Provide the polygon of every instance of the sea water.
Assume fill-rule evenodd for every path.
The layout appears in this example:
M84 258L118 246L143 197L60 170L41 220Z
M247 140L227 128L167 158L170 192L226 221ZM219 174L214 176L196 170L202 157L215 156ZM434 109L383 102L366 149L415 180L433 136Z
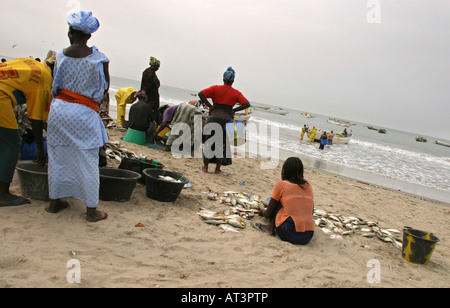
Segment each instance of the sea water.
M249 132L247 137L249 142L255 141L267 143L267 147L276 146L282 160L290 156L299 156L307 167L314 168L373 184L406 192L444 202L450 203L450 148L433 143L438 139L431 136L423 136L429 141L425 143L415 141L416 134L383 127L387 132L382 134L375 130L369 129L370 123L361 123L347 119L352 124L349 128L328 123L328 119L334 115L322 115L314 114L312 118L301 117L301 113L308 110L284 109L290 113L283 115L261 111L253 111L249 122L257 125L268 125L267 137L263 138L254 132ZM348 132L353 132L354 136L348 144L341 144L326 146L324 150L318 150L318 143L310 144L306 135L303 141L300 140L300 133L304 123L311 128L314 126L320 130L339 132L346 128ZM182 89L163 85L160 89L160 97L161 106L185 103L198 98L196 94L202 89L192 90ZM110 114L115 119L116 102L114 96L118 89L125 87L131 87L140 88L140 81L112 77L110 91ZM279 108L257 102L250 102L256 106ZM276 137L271 134L270 130L279 132ZM450 141L439 139L449 143Z

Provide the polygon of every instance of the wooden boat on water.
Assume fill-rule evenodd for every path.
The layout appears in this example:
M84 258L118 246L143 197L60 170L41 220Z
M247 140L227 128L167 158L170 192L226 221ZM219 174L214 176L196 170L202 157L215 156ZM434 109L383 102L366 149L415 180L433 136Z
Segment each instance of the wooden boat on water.
M250 114L245 115L247 114L236 113L234 116L234 120L244 122L250 121L248 120L252 117L251 116Z
M271 113L282 115L285 115L289 113L289 112L281 108L264 107L254 106L253 105L254 110L262 111L266 112Z
M335 135L333 139L332 144L348 144L352 138L353 138L354 134L352 134L345 137L337 135Z
M351 127L353 125L350 122L341 120L334 118L329 118L328 121L328 123L341 126L347 127Z
M313 116L311 114L304 112L300 114L302 115L300 116L307 118L313 118Z
M350 141L354 136L353 132L347 135L347 137L343 136L341 133L335 134L332 143L332 145L341 144L348 144ZM320 139L324 130L322 130L318 129L315 138L315 142L320 142ZM308 131L307 135L309 139L310 136L310 133ZM327 135L329 135L330 131L327 132Z
M448 147L450 147L450 143L443 142L438 140L435 141L436 144Z
M416 137L416 141L421 142L422 142L426 143L427 141L427 139L421 136L417 136L419 137Z

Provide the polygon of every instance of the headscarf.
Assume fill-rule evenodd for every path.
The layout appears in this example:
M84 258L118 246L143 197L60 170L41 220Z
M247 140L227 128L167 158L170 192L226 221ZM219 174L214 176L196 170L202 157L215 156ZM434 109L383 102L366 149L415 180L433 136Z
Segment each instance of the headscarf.
M70 13L67 17L67 21L68 25L74 29L82 32L87 34L91 34L98 30L99 26L100 26L99 22L96 18L92 16L92 12L77 11L79 12Z
M49 65L51 65L55 63L56 61L56 52L51 50L48 53L46 58L44 62L48 64Z
M233 82L235 78L235 73L234 69L230 66L224 74L223 79L224 81L229 82Z
M147 100L147 96L145 91L144 90L140 90L142 91L137 92L134 94L134 98L136 98L140 100L145 100L145 101Z
M150 57L150 66L160 66L160 61L157 59L153 57Z

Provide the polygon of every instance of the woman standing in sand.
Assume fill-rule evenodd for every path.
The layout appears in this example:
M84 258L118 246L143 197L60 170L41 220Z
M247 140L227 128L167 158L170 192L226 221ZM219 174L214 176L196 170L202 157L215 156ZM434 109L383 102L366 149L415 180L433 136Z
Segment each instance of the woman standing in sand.
M282 180L275 185L269 204L266 210L261 211L260 215L269 219L269 224L263 225L259 223L252 226L260 231L273 235L275 230L278 235L282 240L293 244L304 245L308 244L314 235L315 225L313 218L314 205L312 185L304 179L303 173L304 169L302 161L296 157L291 157L286 160L282 169Z
M160 103L160 94L159 96L160 81L156 74L160 67L160 61L154 57L150 57L150 61L149 63L150 67L143 72L140 91L145 91L147 98L147 102L151 105L153 112L153 118L157 125L161 124L160 121L159 111Z
M229 67L223 76L224 85L219 86L217 85L201 91L198 95L199 95L201 103L205 105L209 108L209 115L206 126L211 123L216 123L220 125L223 131L222 140L223 153L219 154L220 158L215 156L215 148L207 149L203 157L204 165L199 170L203 172L208 172L208 166L211 162L216 164L215 174L222 174L221 167L223 165L232 165L231 152L229 148L229 142L227 142L226 124L232 120L235 112L249 108L251 103L244 97L242 93L232 87L235 79L235 72L233 68ZM213 102L213 107L209 102L206 98L211 98ZM236 104L240 104L240 106L234 109L233 108ZM219 145L215 144L216 148Z
M54 72L54 80L52 92L54 99L51 106L48 123L49 186L50 204L47 212L56 213L68 207L68 203L59 199L73 197L83 201L87 207L87 221L96 222L107 218L107 213L97 211L99 199L99 171L98 166L99 160L98 149L108 142L108 137L102 121L97 112L101 101L109 87L109 59L95 47L88 47L87 42L91 36L99 27L99 23L91 12L80 12L69 14L67 20L69 27L68 35L71 45L57 54Z

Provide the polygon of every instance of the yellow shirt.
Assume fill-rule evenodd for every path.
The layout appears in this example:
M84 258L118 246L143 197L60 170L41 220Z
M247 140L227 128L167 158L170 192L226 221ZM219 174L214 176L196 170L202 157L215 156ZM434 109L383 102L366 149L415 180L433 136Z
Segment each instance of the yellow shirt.
M134 92L136 92L136 89L133 87L129 87L127 88L122 88L118 90L115 96L117 103L117 105L122 105L131 104L133 101L131 97L129 96Z
M126 117L125 116L126 105L129 104L133 103L133 99L131 98L131 94L137 90L133 87L126 87L128 88L123 88L119 89L115 95L115 96L117 103L117 124L122 125L121 115L122 116Z
M47 120L52 98L51 93L53 80L50 69L46 64L27 58L21 58L0 64L0 127L14 129L18 128L14 112L14 108L19 104L27 104L28 118L36 120Z

